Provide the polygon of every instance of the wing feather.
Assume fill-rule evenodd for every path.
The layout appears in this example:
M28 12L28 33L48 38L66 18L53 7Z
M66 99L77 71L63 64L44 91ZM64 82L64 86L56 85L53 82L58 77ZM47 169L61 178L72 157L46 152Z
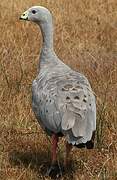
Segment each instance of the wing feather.
M63 130L67 130L71 129L74 125L75 121L75 117L73 112L68 110L66 110L63 116L61 125Z
M38 114L39 117L37 118L41 123L45 129L49 129L51 131L56 133L61 132L66 135L67 138L69 143L75 144L84 143L90 140L91 139L92 133L96 128L96 113L95 98L91 89L90 85L87 80L84 76L78 73L73 71L64 75L64 71L63 73L62 70L60 75L57 69L56 70L53 76L48 74L48 76L46 80L41 80L41 84L39 87L39 80L35 89L34 96L34 100L35 114ZM35 87L35 83L34 81L34 85Z

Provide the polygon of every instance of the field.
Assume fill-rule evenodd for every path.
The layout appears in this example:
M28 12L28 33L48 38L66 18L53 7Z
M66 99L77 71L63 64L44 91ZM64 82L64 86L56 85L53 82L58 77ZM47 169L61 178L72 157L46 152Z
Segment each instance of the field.
M32 111L31 106L31 87L32 81L36 76L37 72L39 51L41 46L41 34L39 28L35 24L28 22L23 22L19 21L19 15L32 5L42 5L48 7L54 15L54 24L55 28L54 39L55 50L57 54L64 62L74 69L85 74L88 78L96 95L97 111L97 127L95 143L95 148L91 150L80 149L74 148L72 152L72 169L68 172L65 173L61 179L65 180L69 179L78 180L92 180L96 179L105 180L113 180L117 179L117 94L117 10L117 0L70 0L28 0L12 1L4 0L0 2L0 51L0 180L33 180L50 179L43 176L50 162L50 138L46 136L38 124ZM61 163L63 161L64 147L64 139L61 139L59 145L59 154L58 158Z

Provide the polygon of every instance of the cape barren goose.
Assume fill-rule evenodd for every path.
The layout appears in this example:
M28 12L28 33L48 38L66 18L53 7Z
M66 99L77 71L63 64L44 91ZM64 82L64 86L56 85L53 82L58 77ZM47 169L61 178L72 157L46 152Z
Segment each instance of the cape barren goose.
M52 141L52 163L48 171L48 175L54 174L59 174L59 167L57 163L57 144L60 136L66 136L66 155L64 165L66 166L68 163L68 159L70 151L73 146L79 147L93 148L94 132L96 129L96 109L95 98L90 85L86 77L82 74L73 70L62 62L57 56L54 51L53 46L53 29L52 16L50 12L47 8L39 6L33 6L26 11L21 15L20 19L34 22L39 25L42 33L43 38L43 42L39 60L40 60L39 66L40 71L36 78L32 84L32 107L36 117L39 123L45 132L51 137Z

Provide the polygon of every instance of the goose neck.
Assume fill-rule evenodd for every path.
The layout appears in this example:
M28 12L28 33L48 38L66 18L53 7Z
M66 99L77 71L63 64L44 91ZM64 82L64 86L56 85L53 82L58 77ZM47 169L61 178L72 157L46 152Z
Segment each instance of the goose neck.
M40 26L42 34L43 40L42 48L47 49L52 49L53 51L53 26L52 22L43 22L45 23L41 23Z

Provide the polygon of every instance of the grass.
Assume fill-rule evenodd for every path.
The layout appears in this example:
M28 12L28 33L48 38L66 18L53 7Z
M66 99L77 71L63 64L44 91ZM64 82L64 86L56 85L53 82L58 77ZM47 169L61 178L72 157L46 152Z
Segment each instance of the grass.
M84 180L89 179L113 180L117 178L117 159L116 155L117 151L117 121L117 61L117 14L116 10L117 4L117 0L99 0L76 0L69 1L65 0L47 0L31 0L11 1L5 0L0 2L1 11L0 14L0 31L1 35L0 42L0 122L0 180L23 180L50 179L44 177L45 170L50 162L50 141L38 125L31 108L31 86L32 80L36 77L38 61L39 50L41 43L41 35L36 25L28 22L20 22L18 18L22 12L32 5L42 5L47 7L53 12L55 28L55 34L54 41L56 53L63 61L74 69L84 73L88 78L96 95L97 103L97 128L95 145L95 149L91 150L79 150L74 148L72 152L72 161L73 167L71 171L65 174L62 179ZM64 145L64 139L60 141L59 155L60 163L63 159Z

